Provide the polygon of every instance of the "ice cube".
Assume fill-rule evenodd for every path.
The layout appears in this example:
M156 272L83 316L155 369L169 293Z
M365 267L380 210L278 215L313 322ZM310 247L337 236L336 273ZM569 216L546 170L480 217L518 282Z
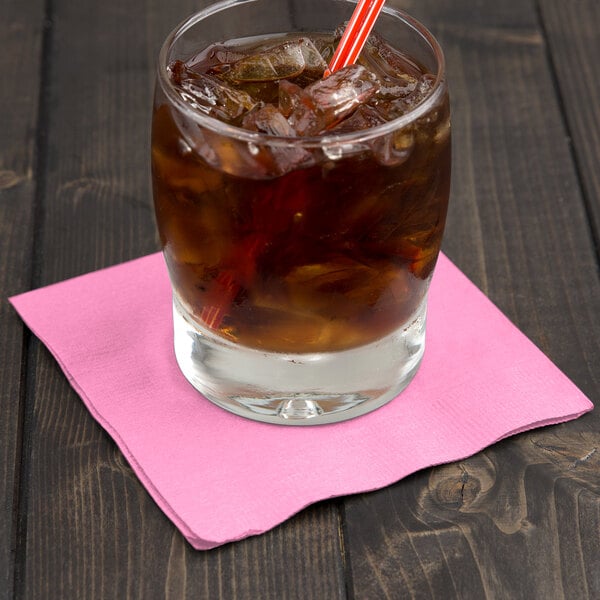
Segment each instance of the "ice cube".
M382 124L386 122L384 118L378 113L376 109L368 105L361 105L351 116L344 120L332 129L331 131L337 133L345 133L372 128Z
M417 278L425 280L430 276L434 269L437 258L437 248L429 248L422 251L415 259L409 267L410 272Z
M401 130L378 136L368 142L371 151L379 163L388 166L397 166L405 162L411 156L415 143L413 132L408 127ZM383 124L387 121L375 107L368 105L361 105L352 115L333 128L331 132L344 133L372 128Z
M422 103L431 92L435 82L435 77L430 74L425 74L420 77L412 91L406 95L383 101L378 103L377 107L380 113L388 120L396 118L412 110Z
M280 111L286 116L296 132L301 135L309 135L322 129L322 124L317 111L315 107L314 102L306 91L298 85L286 80L279 81L279 103Z
M271 103L276 104L278 99L278 81L258 82L247 81L249 82L234 82L236 88L245 92L251 96L257 104Z
M216 73L219 73L229 69L229 65L244 58L245 54L237 50L226 45L216 45L211 47L209 56L208 58L215 63L211 70Z
M337 71L325 79L319 80L305 88L299 102L298 101L289 117L290 123L299 135L314 135L333 127L376 94L380 84L376 76L360 65L350 65Z
M421 76L415 89L407 98L407 100L410 104L413 107L421 103L431 92L435 83L435 76L427 73Z
M230 64L238 61L247 56L237 47L224 44L215 44L203 50L190 58L184 63L188 72L197 73L206 73L216 75L222 73L230 68ZM182 61L174 61L179 64Z
M412 128L408 128L375 138L371 143L374 154L380 164L387 166L398 166L404 163L411 155L415 145L415 140Z
M183 112L175 110L170 112L169 116L174 122L183 142L190 148L193 153L189 160L197 158L202 163L208 164L219 172L224 172L235 176L256 179L268 178L276 175L279 168L270 154L263 152L258 148L240 139L225 135L210 128L200 125ZM282 161L282 168L289 168L289 161ZM209 180L208 185L213 182Z
M269 49L264 52L245 57L232 65L230 70L226 72L224 76L231 80L249 82L262 82L294 77L302 73L306 65L303 50L301 44L297 42L288 42Z
M180 60L176 60L169 64L167 70L169 74L169 77L175 86L179 86L182 80L191 77L193 77L196 73L190 70L184 62Z
M291 137L295 136L295 131L281 112L271 105L266 105L250 112L245 116L241 126L247 129L277 136L286 136Z
M324 347L330 351L347 348L362 342L361 331L351 327L346 320L341 319L333 321L305 311L292 309L284 301L278 302L270 296L253 293L248 304L253 308L244 312L244 328L238 332L236 337L243 343L248 340L249 344L261 348L293 353L322 351Z
M235 89L224 82L212 76L186 71L184 75L179 78L177 89L182 97L188 104L204 113L223 121L230 122L236 119L255 106L256 103L250 95L243 91Z
M315 45L309 38L303 38L299 40L300 47L305 63L305 67L302 76L308 78L311 82L322 77L328 65Z
M268 172L274 175L281 175L291 171L307 160L310 155L307 151L292 143L289 146L266 142L255 146L255 158L263 163ZM279 137L296 137L295 131L281 112L271 104L246 114L242 124L244 128Z
M379 87L379 82L376 76L359 65L350 65L337 71L326 79L315 82L305 89L319 111L330 113L333 118L338 120L344 117L361 104L366 103L377 91Z
M290 304L297 309L324 316L349 317L368 306L372 306L377 300L378 293L376 281L380 278L377 270L344 256L337 256L328 262L301 265L292 270L285 279L288 291Z
M159 147L155 146L152 150L152 164L155 175L173 190L188 192L193 196L200 196L204 193L216 190L222 185L221 175L216 171L204 168L195 158L191 151L188 160L182 160L181 156L174 155L164 151Z
M182 222L181 218L174 217L165 219L161 226L162 232L166 240L166 246L168 250L178 262L189 265L194 264L207 268L217 266L230 251L231 239L227 217L223 212L204 204L199 207L197 203L192 210L178 209L180 214L186 214L186 221ZM180 208L185 201L180 199L181 195L177 194Z
M187 119L178 111L172 111L168 105L162 105L156 110L153 120L153 137L155 141L152 147L152 168L157 181L175 191L181 191L192 197L216 190L222 185L221 175L216 171L206 168L203 162L198 159L198 155L202 156L211 149L204 147L200 129Z
M279 83L279 110L285 117L289 117L293 111L302 101L304 97L304 91L300 86L287 80L281 80Z
M313 44L327 65L330 62L337 46L337 42L339 42L339 38L336 39L333 35L325 35L321 36L316 36L311 40Z
M399 98L403 98L413 93L418 86L419 80L411 75L405 74L400 74L398 77L380 76L380 82L381 84L377 94L377 99L386 100L391 100Z
M403 74L407 74L415 78L419 77L422 71L411 59L401 52L392 47L378 34L373 32L369 37L361 54L359 62L364 62L379 75L387 75L391 77L398 77Z

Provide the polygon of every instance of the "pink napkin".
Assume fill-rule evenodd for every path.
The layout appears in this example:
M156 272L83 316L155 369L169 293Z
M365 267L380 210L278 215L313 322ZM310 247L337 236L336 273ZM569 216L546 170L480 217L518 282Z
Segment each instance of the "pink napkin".
M297 428L258 423L230 414L201 397L180 374L173 355L170 287L162 255L155 254L14 297L10 300L35 334L46 344L95 418L112 436L153 498L196 549L207 549L268 530L315 501L384 487L424 467L464 458L505 437L535 427L573 419L592 409L592 404L448 259L441 255L431 288L426 353L420 370L409 388L387 405L371 414L338 424Z

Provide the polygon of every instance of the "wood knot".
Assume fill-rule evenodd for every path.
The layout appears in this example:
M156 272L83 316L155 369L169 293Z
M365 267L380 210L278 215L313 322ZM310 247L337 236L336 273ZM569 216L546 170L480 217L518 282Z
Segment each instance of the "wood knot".
M482 503L493 488L496 480L495 466L483 453L462 461L439 466L431 470L427 486L423 488L420 504L422 510L429 513L437 514L441 511L446 513L446 518L452 518L449 513L475 513L480 512Z
M464 507L471 505L479 495L481 490L480 482L475 478L469 475L466 470L459 477L454 474L446 478L438 480L435 488L433 494L436 503L446 508L454 510L459 510Z

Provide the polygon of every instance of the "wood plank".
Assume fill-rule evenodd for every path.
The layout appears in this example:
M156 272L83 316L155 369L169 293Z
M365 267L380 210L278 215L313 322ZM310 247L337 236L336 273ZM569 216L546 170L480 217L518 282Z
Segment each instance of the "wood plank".
M344 596L344 579L337 504L326 503L313 507L265 535L207 552L193 551L144 490L114 444L90 416L46 350L40 347L35 354L36 369L31 441L26 575L23 591L26 598L138 598L146 600L154 598L339 598ZM168 30L192 10L192 2L149 3L112 0L106 2L55 0L52 18L51 77L48 93L48 155L44 196L46 211L40 243L42 259L37 286L138 256L156 249L149 188L148 136L155 55Z
M24 407L22 401L25 383L22 377L21 361L24 351L24 327L7 301L7 297L27 290L31 281L33 226L35 187L35 135L38 107L43 11L43 2L35 0L25 3L14 1L4 2L1 9L0 32L3 48L0 54L0 71L2 75L2 89L0 93L0 327L2 338L0 349L0 599L13 598L13 572L17 541L17 520L19 496L19 470L22 444L21 431Z
M600 255L600 152L600 102L600 80L598 68L598 58L600 54L600 4L594 0L581 0L575 3L556 0L540 0L538 4L545 34L552 67L555 71L556 81L564 107L564 115L580 175L596 242L597 251Z
M403 3L407 9L429 25L445 47L453 104L454 168L451 208L444 247L447 253L485 293L593 400L599 400L600 326L600 287L594 275L598 267L580 189L533 2L439 1ZM470 459L423 471L387 489L345 500L345 546L352 582L349 588L356 598L600 598L599 572L600 560L590 539L598 539L598 486L600 421L594 412L573 423L534 432L497 444Z

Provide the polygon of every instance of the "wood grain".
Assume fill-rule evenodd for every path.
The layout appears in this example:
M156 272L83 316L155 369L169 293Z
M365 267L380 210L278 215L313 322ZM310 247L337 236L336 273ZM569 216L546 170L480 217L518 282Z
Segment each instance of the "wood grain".
M23 597L51 599L160 598L343 598L344 578L337 506L334 502L313 507L267 534L209 552L195 552L150 498L112 442L87 411L44 347L37 347L31 360L36 364L32 420L30 424L31 452L27 466L29 498ZM167 32L192 9L189 2L160 4L56 0L53 4L49 88L46 96L48 138L44 193L45 216L37 243L42 262L35 285L43 285L156 250L148 181L149 124L155 55Z
M553 455L559 446L568 454L573 453L573 440L568 437L558 446L546 445L556 427L498 444L469 459L422 472L395 486L353 500L346 512L352 523L346 542L350 547L349 560L357 598L597 598L599 561L596 552L588 550L598 544L598 473L600 462L594 454L581 464L587 473L570 474L579 467L576 456L563 456L564 464ZM358 535L363 547L356 553L352 538ZM580 439L585 449L596 439Z
M562 2L558 0L538 0L539 9L546 36L551 65L554 71L569 135L573 142L573 149L580 175L598 254L600 256L600 154L600 115L596 109L600 104L600 79L598 65L600 53L600 4L594 0L581 0L577 2Z
M0 479L2 486L0 566L0 598L85 599L123 598L374 599L385 598L600 599L600 419L596 412L566 425L538 430L503 441L470 458L418 473L382 491L316 504L270 532L206 552L194 551L149 497L107 434L95 423L45 348L33 341L23 362L23 329L4 299L0 311L3 342L0 348ZM597 66L599 13L593 0L564 4L558 1L397 0L405 8L429 25L445 47L453 104L454 178L445 252L592 400L598 401L600 352L598 257L593 237L598 231L598 81L588 70ZM5 4L0 33L8 51L0 55L4 85L0 99L0 285L5 296L149 253L156 248L149 189L148 136L154 64L160 43L178 21L201 6L191 0L106 2L57 0L47 2L45 47L42 54L43 3L37 0L21 4ZM17 513L22 534L15 555ZM34 195L42 202L34 212Z
M598 390L600 287L594 275L598 267L584 204L547 58L543 31L532 2L504 4L436 1L409 7L436 32L446 52L453 105L454 162L452 202L444 250L471 278L569 377L596 401ZM420 473L380 492L345 501L345 541L352 582L350 588L355 598L600 598L597 574L600 564L597 553L587 554L582 550L599 538L598 522L599 502L597 451L600 447L599 418L593 413L573 423L525 435L500 443L469 459ZM569 457L559 461L552 451L557 436ZM571 35L577 35L573 19Z
M24 327L7 301L7 297L27 290L30 284L33 259L32 252L32 238L35 192L35 130L38 114L43 13L43 1L24 2L4 2L0 11L0 37L2 44L0 55L0 72L2 76L2 86L0 92L0 396L0 600L12 598L14 577L14 561L17 544L17 535L22 438L21 427L25 408L23 404L25 381L21 360L24 352Z

